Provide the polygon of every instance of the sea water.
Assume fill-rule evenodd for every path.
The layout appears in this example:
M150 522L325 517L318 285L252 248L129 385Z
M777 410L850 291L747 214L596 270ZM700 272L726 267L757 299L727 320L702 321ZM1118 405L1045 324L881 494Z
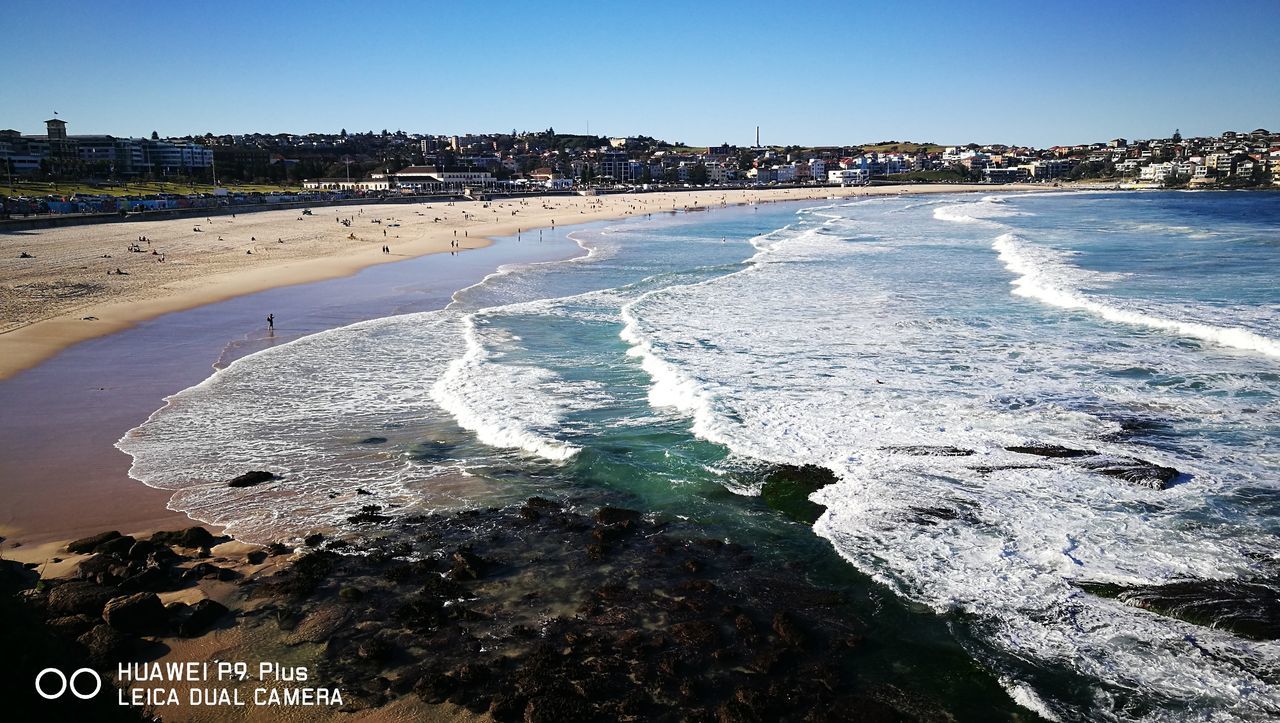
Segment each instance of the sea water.
M904 609L920 605L1023 706L1059 720L1267 720L1280 716L1280 646L1163 616L1087 593L1081 584L1155 585L1180 580L1277 579L1280 402L1280 197L1271 194L1174 192L907 196L737 207L585 227L570 234L583 253L568 261L508 266L455 295L446 309L385 318L323 332L245 357L175 397L118 445L134 457L133 477L175 493L170 505L258 542L352 526L345 519L372 499L391 515L488 505L588 486L618 490L657 512L714 525L788 556L838 555L872 588L889 591ZM813 494L827 512L804 530L755 503L761 463L818 464L834 471L839 481ZM1005 449L1026 444L1060 445L1177 468L1176 485L1159 490ZM249 469L270 469L283 479L263 489L231 489L224 481ZM944 446L972 452L963 457L919 453Z

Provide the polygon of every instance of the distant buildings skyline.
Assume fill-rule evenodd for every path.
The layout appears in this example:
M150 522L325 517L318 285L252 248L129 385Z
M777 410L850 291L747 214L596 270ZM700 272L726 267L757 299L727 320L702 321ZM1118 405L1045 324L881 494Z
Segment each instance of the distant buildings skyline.
M32 135L0 129L0 170L11 177L84 179L99 183L140 178L241 182L254 181L295 182L316 190L375 192L445 192L471 186L540 186L668 184L864 184L873 180L1014 182L1090 178L1106 178L1158 184L1280 183L1280 135L1263 128L1199 137L1185 136L1176 129L1169 137L1128 140L1118 137L1081 144L1061 144L1043 148L996 143L939 145L893 139L833 146L678 146L650 136L613 137L581 136L545 131L449 135L397 131L290 134L213 134L176 138L71 134L65 118L46 118L46 134Z

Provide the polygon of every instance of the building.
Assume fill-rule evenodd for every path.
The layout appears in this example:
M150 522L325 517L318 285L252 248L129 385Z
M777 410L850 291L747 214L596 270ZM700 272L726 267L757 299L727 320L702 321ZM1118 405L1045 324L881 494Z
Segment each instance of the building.
M391 185L389 179L384 176L363 180L353 180L333 178L304 179L303 188L317 190L352 191L385 191L390 189Z
M77 135L69 138L75 142L79 160L86 172L92 175L105 174L113 176L136 176L146 172L148 168L146 155L140 141L130 138L118 138L107 135Z
M1028 171L1024 167L1002 168L995 168L989 167L982 170L984 180L988 182L997 183L1010 183L1026 181L1029 177Z
M1037 180L1048 180L1068 176L1075 165L1075 161L1067 159L1049 159L1036 161L1018 166L1027 172L1030 178Z
M59 118L45 120L47 133L46 137L48 145L47 156L51 173L58 174L69 173L77 170L79 160L75 142L67 137L66 128L67 124Z
M828 183L833 183L845 186L866 184L869 181L870 175L865 169L857 168L847 168L843 169L831 170L827 172L827 177Z
M391 175L390 187L406 188L411 190L432 192L461 191L463 187L488 187L496 183L494 176L488 171L472 169L441 169L434 166L409 166Z
M635 181L636 177L627 153L618 151L607 151L599 153L597 165L598 175L602 178L608 178L619 183L627 183Z
M1141 168L1139 172L1139 180L1157 183L1161 183L1177 175L1177 164L1171 162L1151 164Z
M214 157L213 150L205 146L186 141L143 140L141 142L145 156L145 162L156 175L190 175L194 172L204 171L213 167Z

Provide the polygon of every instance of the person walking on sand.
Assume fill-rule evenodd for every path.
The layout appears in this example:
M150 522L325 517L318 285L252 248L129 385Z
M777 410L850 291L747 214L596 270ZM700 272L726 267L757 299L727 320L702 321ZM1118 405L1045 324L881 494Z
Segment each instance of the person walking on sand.
M274 313L269 313L267 317L268 329L272 331L274 330Z

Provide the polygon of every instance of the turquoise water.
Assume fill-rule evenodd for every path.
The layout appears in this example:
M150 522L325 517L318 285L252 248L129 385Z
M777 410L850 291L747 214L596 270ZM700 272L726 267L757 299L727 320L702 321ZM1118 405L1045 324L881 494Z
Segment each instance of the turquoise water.
M571 233L584 252L574 260L508 267L462 292L443 310L389 317L317 334L239 360L178 395L118 445L134 457L133 477L175 493L171 505L253 541L336 527L367 499L353 492L363 486L396 512L476 506L584 488L613 489L658 513L677 516L810 566L809 574L848 587L878 621L883 669L978 709L1009 702L994 684L967 672L976 660L1017 704L1062 720L1268 720L1280 714L1280 649L1084 594L1078 583L1158 584L1183 579L1276 578L1277 424L1280 419L1280 196L1244 193L1101 193L887 198L752 206L626 222ZM757 469L763 462L826 465L840 480L813 496L828 509L812 527L788 520L759 502ZM1026 468L1029 459L1004 448L1031 443L1058 444L1175 467L1184 474L1170 489L1153 490L1065 463ZM228 489L220 482L249 468L278 471L287 481L269 491ZM904 454L908 446L954 446L974 451L963 458Z

